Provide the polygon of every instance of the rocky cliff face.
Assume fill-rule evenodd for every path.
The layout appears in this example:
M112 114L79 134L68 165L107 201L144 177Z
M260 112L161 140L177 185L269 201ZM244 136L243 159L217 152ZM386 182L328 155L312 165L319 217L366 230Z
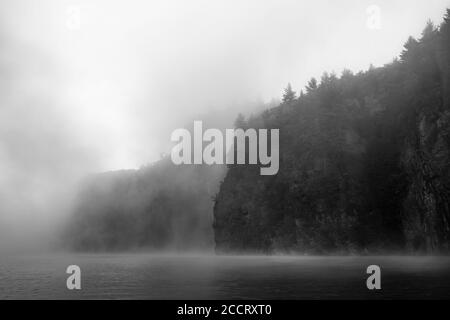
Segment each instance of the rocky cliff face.
M319 85L311 81L306 94L293 101L288 102L241 123L243 128L280 128L280 170L276 176L260 176L257 166L230 166L215 201L214 212L216 252L287 252L306 253L403 251L405 249L432 252L448 251L450 240L449 217L450 165L450 112L448 103L450 52L450 10L439 29L430 24L425 28L421 40L409 39L399 60L380 68L373 68L355 75L345 71L340 79L333 75L324 74Z
M262 116L270 127L272 122L280 122L280 172L275 176L261 176L256 166L231 166L221 186L214 208L214 226L217 252L249 251L263 253L279 252L284 253L298 252L321 253L343 251L357 251L376 230L364 227L364 220L371 220L366 201L367 187L364 183L367 174L364 161L366 156L367 143L351 124L339 114L332 110L321 110L311 101L297 105L282 106ZM377 230L379 223L375 221Z
M408 193L404 203L405 236L408 244L411 249L431 252L441 250L448 251L450 242L450 167L449 163L450 139L450 112L446 109L444 112L429 116L422 114L418 116L417 127L410 140L406 143L402 161L408 173L410 180Z

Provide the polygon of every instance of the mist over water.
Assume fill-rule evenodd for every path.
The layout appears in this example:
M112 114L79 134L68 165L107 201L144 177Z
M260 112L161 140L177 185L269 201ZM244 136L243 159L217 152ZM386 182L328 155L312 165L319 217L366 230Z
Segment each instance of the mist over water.
M75 124L66 113L67 102L63 96L64 89L60 74L53 63L38 51L30 51L28 46L4 34L1 29L0 34L0 44L2 48L0 58L0 77L2 85L0 89L0 172L0 250L34 249L51 241L51 236L63 218L67 216L77 180L90 168L96 168L94 154L87 144L78 138L74 128Z

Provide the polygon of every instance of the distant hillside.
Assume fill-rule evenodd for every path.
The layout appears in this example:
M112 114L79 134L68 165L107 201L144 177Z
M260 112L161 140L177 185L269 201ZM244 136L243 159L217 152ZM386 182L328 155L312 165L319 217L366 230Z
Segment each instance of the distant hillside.
M429 23L418 41L410 37L400 58L385 66L354 74L346 70L339 79L335 74L324 74L320 81L312 79L298 99L288 89L281 105L240 123L243 128L280 128L280 170L276 176L260 176L258 166L230 166L215 201L214 212L214 227L217 252L307 253L372 252L406 250L425 252L449 251L450 236L450 10L443 23L438 29Z
M103 173L91 176L82 187L70 222L64 236L64 244L70 249L82 251L100 251L145 249L154 250L184 250L188 249L207 250L213 248L212 214L212 199L217 192L218 184L223 177L226 168L222 166L174 166L169 157L149 166L136 170L119 171Z

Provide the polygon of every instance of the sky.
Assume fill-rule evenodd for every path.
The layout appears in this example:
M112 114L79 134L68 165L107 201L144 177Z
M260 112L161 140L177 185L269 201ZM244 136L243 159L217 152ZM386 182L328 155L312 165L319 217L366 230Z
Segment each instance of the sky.
M400 53L409 35L419 37L428 19L440 23L450 0L372 0L309 1L279 0L167 0L161 1L125 0L0 0L0 231L11 222L37 220L44 224L66 209L65 201L58 202L58 209L50 199L69 199L73 193L68 186L74 186L85 174L109 170L136 168L158 160L162 152L170 152L170 133L177 128L185 126L197 118L215 116L233 120L239 111L248 114L256 104L280 98L283 89L289 81L298 92L312 76L319 78L324 71L340 73L345 68L355 71L367 70L371 64L381 66L389 62Z
M82 142L99 151L98 170L135 168L158 159L172 130L195 115L240 105L243 110L248 101L269 101L273 98L279 98L283 88L289 81L298 92L312 76L319 77L323 71L341 72L344 67L356 71L367 69L371 63L379 67L397 56L409 35L419 36L428 18L439 24L450 1L442 0L418 1L363 1L359 0L323 1L257 1L174 0L164 1L128 1L94 0L85 1L33 0L0 1L0 34L14 45L28 47L18 49L47 60L50 66L40 65L49 71L46 77L55 82L55 89L48 94L59 97L61 114L76 124L74 129ZM380 19L379 28L369 28L368 21L371 17L370 6L379 7Z

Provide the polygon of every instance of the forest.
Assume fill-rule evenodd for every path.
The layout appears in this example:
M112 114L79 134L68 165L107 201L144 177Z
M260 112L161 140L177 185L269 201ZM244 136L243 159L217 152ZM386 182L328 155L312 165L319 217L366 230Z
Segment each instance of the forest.
M347 70L340 75L324 73L320 80L311 79L305 89L297 95L289 84L279 106L247 119L240 118L236 125L243 128L280 128L280 170L276 176L262 176L251 166L230 166L215 200L214 211L214 227L216 251L220 253L239 252L320 254L324 253L437 252L448 252L450 243L450 81L450 10L448 10L441 25L427 24L419 39L409 38L398 58L383 66L354 74Z

